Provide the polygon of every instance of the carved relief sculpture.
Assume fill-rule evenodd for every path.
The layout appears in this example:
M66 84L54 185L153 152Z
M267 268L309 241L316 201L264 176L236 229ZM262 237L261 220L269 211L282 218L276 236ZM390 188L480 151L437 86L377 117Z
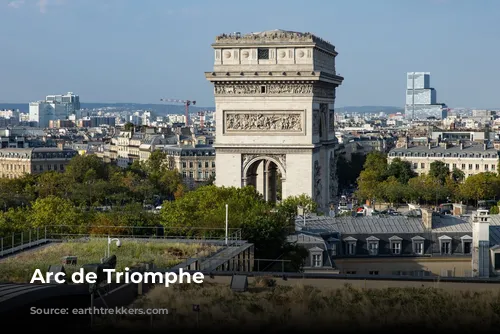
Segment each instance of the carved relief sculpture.
M331 152L329 163L330 163L329 170L330 168L329 187L329 199L330 201L334 201L337 195L338 189L338 182L336 170L337 164L337 159L333 152L332 154Z
M261 84L263 85L255 84L215 84L215 95L279 95L283 94L298 95L311 95L313 92L313 88L312 84ZM263 86L265 86L265 91L263 92L261 88Z
M302 117L302 113L226 113L225 118L225 130L229 132L236 131L267 131L290 132L303 132Z
M313 135L319 135L320 131L320 117L319 110L315 109L314 111L313 109Z
M329 132L335 132L334 125L335 119L334 110L330 110L329 115Z
M317 203L322 203L322 188L321 171L321 167L318 160L317 159L314 163L314 191L314 198Z

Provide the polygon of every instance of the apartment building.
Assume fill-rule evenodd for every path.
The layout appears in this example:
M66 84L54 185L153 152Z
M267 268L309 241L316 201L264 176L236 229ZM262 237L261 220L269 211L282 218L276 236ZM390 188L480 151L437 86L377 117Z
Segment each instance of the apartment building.
M465 218L441 215L422 209L411 211L405 216L328 217L324 216L311 217L305 221L301 218L296 220L296 233L288 237L288 241L304 246L309 252L304 268L306 272L337 272L350 275L438 276L445 277L488 277L500 275L500 215L489 216L487 210L479 210L470 217Z
M79 153L75 150L52 147L41 147L37 148L6 148L0 149L0 176L4 178L17 178L22 176L25 174L39 174L48 171L54 171L63 172L71 159Z
M427 145L410 146L396 148L390 151L388 157L389 164L396 158L410 162L415 172L419 174L424 174L429 172L431 163L435 161L442 161L451 171L456 168L464 172L465 177L484 172L496 172L499 158L499 152L496 148L483 144L472 143L466 144L463 143L453 146L443 142L436 146L431 143Z

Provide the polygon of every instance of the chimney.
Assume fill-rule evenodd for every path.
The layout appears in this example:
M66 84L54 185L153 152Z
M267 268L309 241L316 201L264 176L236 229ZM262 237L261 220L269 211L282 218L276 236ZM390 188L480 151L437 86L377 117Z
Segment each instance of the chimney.
M432 230L433 227L432 222L433 213L432 210L424 208L421 208L422 217L422 221L425 229L428 230Z
M429 142L428 145L428 149L432 149L432 143Z
M58 142L57 144L57 148L61 149L59 150L64 150L65 145L64 142Z
M464 143L462 142L460 142L460 150L463 150L464 148Z
M490 238L489 233L490 221L489 211L487 210L478 209L472 218L473 220L472 224L473 232L472 239L473 237L472 246L472 262L473 276L485 278L490 276L490 254L489 250L490 246ZM481 266L480 263L487 263L487 265Z
M485 144L484 142L483 147L486 152L488 144L486 143Z

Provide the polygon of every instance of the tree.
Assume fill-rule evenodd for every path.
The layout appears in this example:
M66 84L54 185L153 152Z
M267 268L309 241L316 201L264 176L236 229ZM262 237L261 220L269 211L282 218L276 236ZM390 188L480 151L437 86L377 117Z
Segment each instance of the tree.
M129 122L127 122L126 124L125 122L124 129L126 131L133 131L135 129L135 125L133 123Z
M229 229L241 228L243 238L254 244L256 256L275 258L283 254L287 237L292 227L287 207L280 206L273 208L271 204L265 201L255 188L250 186L241 188L229 187L204 186L186 193L183 197L171 202L165 202L160 213L162 225L173 233L196 234L206 235L210 233L212 238L216 235L222 238L224 234L226 203L229 210Z
M402 184L407 184L410 179L417 176L417 175L412 169L411 163L407 161L404 161L399 158L395 158L391 163L388 168L387 175L390 177L395 177L398 182Z
M75 207L71 201L51 195L50 195L45 198L40 198L35 201L28 216L28 220L33 227L42 227L58 225L76 226L83 224L83 216Z
M458 182L463 182L465 178L465 173L461 170L455 167L456 168L453 168L451 175L453 181Z
M495 173L488 172L486 173L481 173L469 176L460 186L460 192L464 199L469 200L474 200L476 203L480 200L489 200L499 196L500 194L500 181Z
M382 181L386 179L387 175L387 157L384 153L377 151L371 151L367 156L363 168L364 171L371 170L377 181Z
M93 179L102 179L107 180L109 175L108 172L108 166L101 159L94 155L84 155L86 156L77 155L70 161L66 168L65 175L68 177L69 181L81 183L87 180L91 175ZM91 169L94 172L90 172ZM88 174L91 173L92 175Z
M393 205L396 204L396 208L400 202L401 203L407 194L406 191L406 186L398 181L395 176L390 176L387 180L382 183L383 196L385 200L386 200Z
M429 203L436 199L438 193L436 190L436 180L428 175L420 175L409 180L408 185L408 192L407 196L410 200L419 204L423 202Z
M362 200L371 200L375 199L377 200L382 199L383 194L378 190L379 186L383 181L380 177L379 173L376 170L366 169L361 172L361 173L357 181L358 186L358 190L356 192L356 197Z
M303 194L298 196L290 196L283 200L280 205L281 209L289 216L289 220L290 218L293 223L297 215L298 207L306 208L305 209L307 213L317 213L317 203L308 195Z
M430 164L430 168L429 175L433 177L437 180L438 180L441 185L444 185L445 181L449 176L450 174L449 167L446 166L444 162L440 161L435 161Z

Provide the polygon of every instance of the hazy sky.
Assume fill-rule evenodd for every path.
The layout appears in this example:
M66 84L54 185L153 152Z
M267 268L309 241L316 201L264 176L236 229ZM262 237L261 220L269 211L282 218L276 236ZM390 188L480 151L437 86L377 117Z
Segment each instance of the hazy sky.
M338 89L336 106L384 105L404 106L406 71L431 71L431 84L437 91L438 100L452 107L468 107L487 108L500 107L499 94L500 70L499 66L500 42L500 0L285 0L250 1L194 0L30 0L18 1L0 0L0 102L25 102L42 99L44 95L72 91L80 95L82 102L120 102L157 103L161 97L196 100L198 106L213 106L213 87L204 77L204 72L211 71L213 64L212 42L217 34L238 31L244 33L276 29L311 32L333 43L339 53L337 57L337 72L345 77L344 84Z

